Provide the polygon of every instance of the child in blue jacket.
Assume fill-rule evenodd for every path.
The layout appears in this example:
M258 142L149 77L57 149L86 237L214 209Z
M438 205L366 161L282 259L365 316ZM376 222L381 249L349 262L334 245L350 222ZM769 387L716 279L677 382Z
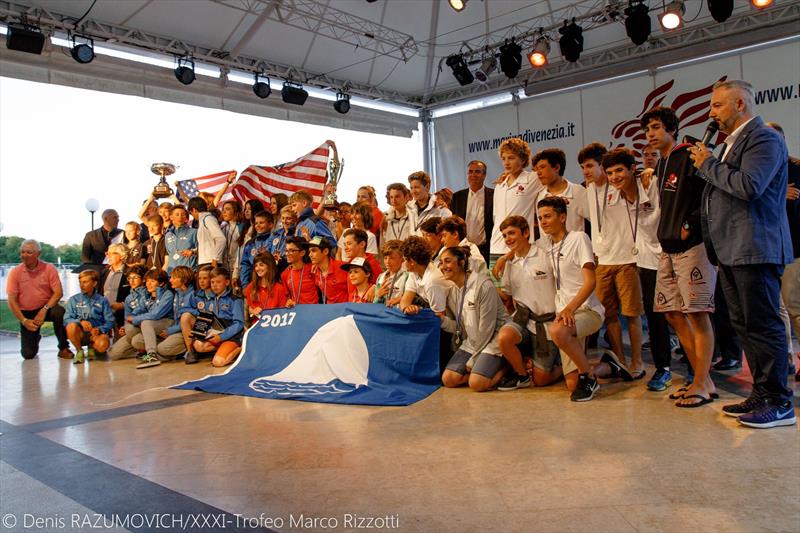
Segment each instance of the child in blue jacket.
M147 368L160 365L162 359L157 356L157 335L172 324L173 294L167 286L168 277L163 270L149 270L145 276L145 283L149 297L146 302L146 312L133 316L132 323L141 329L141 333L134 338L132 342L134 347L138 349L144 349L145 353L137 369Z
M129 268L127 277L130 288L130 294L125 298L124 305L124 327L125 335L117 339L108 351L109 358L115 360L132 357L136 354L136 350L132 344L133 338L140 333L139 327L133 325L132 320L134 315L140 314L146 311L147 292L144 283L144 276L147 270L141 265L137 265Z
M198 302L197 312L204 312L213 314L215 321L222 329L217 333L202 339L194 339L192 352L213 353L212 366L221 367L232 363L241 351L241 344L244 328L244 308L242 299L233 295L230 286L230 275L226 268L217 267L211 273L211 287L213 294L213 300Z
M76 353L73 364L83 364L85 355L82 346L88 346L87 355L90 360L94 359L96 352L104 353L108 350L110 343L110 334L114 326L114 316L107 299L100 295L96 290L99 279L97 272L93 270L84 270L79 276L80 293L73 296L67 302L64 320L67 336L70 341L76 349Z

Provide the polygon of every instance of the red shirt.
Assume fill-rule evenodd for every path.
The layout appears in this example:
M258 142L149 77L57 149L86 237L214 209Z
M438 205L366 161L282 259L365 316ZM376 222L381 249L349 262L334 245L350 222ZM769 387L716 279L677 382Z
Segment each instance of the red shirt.
M377 239L379 237L381 225L384 217L384 213L376 206L372 206L373 225L370 229L371 232L375 234Z
M372 272L370 276L369 281L370 285L374 285L377 283L377 279L382 272L382 267L373 254L367 253L365 257L367 261L370 265ZM347 286L349 294L353 292L354 287L349 280L349 276L347 276Z
M253 307L257 307L263 309L272 309L286 307L287 298L288 296L286 288L280 283L275 283L270 290L262 286L257 287L255 296L252 294L255 281L244 288L244 293L248 308Z
M322 293L321 303L344 303L348 302L348 288L349 282L347 273L340 268L343 263L330 257L327 271L324 275L316 265L312 269L314 276L316 285Z
M297 304L319 304L319 297L314 276L312 272L312 266L309 264L304 264L302 270L295 270L290 264L281 274L281 279L288 292L288 296Z
M56 268L51 264L39 260L37 266L31 271L22 263L12 269L9 273L7 283L7 294L17 296L20 309L26 311L38 310L44 306L57 290L61 289L61 282Z

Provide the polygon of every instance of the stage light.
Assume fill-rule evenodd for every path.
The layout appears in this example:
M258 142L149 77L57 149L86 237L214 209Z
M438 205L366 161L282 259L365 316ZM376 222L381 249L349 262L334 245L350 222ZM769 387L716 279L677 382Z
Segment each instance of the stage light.
M474 77L464 60L463 56L456 54L457 55L452 55L447 58L446 63L452 70L454 76L461 86L465 86L470 84L474 81Z
M450 7L457 12L459 12L463 11L467 4L468 0L448 0L449 2Z
M281 93L283 102L286 103L303 106L308 97L308 92L303 89L302 85L293 82L285 81Z
M491 56L484 58L482 62L480 67L475 71L474 75L477 80L482 83L487 83L490 75L496 68L497 62L493 54Z
M752 6L758 9L762 9L770 6L773 4L773 0L751 0L751 2Z
M584 40L582 34L583 29L575 21L574 17L570 25L565 19L563 27L558 30L562 37L558 40L562 56L569 62L577 62L583 49Z
M9 50L13 50L40 55L43 49L45 41L45 36L38 27L27 24L13 23L9 23L6 32L6 45Z
M195 81L195 74L194 69L195 65L194 60L189 56L177 58L178 67L174 71L176 79L184 85L189 85Z
M632 0L629 5L625 10L625 20L626 32L628 36L635 45L641 45L647 41L651 33L651 21L648 7L643 4L641 0Z
M532 66L537 68L545 66L548 61L547 55L548 56L550 49L549 43L546 37L542 35L536 39L534 47L528 56L528 60Z
M500 67L503 73L509 78L515 78L521 68L522 63L521 48L512 38L511 43L506 40L505 44L500 47Z
M264 99L270 96L271 92L270 80L267 76L262 78L263 74L257 73L255 75L255 81L252 87L254 93L258 98ZM261 81L262 79L267 81Z
M709 11L711 14L713 19L718 22L723 22L731 16L733 9L733 0L708 0L707 3Z
M685 12L685 6L683 1L679 0L675 0L666 6L665 10L660 16L660 23L663 28L667 30L672 30L678 28L683 22L683 15Z
M350 95L340 92L338 92L336 96L336 102L334 102L333 106L336 111L341 114L345 114L349 112L350 108Z
M92 38L78 35L73 35L71 39L72 41L71 55L76 62L83 64L88 64L95 58L94 47L94 42ZM85 42L79 43L75 43L79 38Z

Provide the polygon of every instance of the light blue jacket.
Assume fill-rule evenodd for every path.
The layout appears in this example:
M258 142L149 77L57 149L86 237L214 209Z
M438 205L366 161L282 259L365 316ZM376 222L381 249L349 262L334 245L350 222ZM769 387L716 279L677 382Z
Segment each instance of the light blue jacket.
M147 311L141 314L134 316L132 322L136 326L140 326L143 321L148 320L154 321L169 317L172 311L173 295L172 291L165 287L158 287L156 293L155 297L148 295L146 303Z
M103 333L108 333L114 328L114 317L113 312L107 299L99 294L95 291L91 295L87 295L82 292L73 296L67 301L64 320L64 324L76 323L80 324L81 320L88 320L92 326L97 328Z

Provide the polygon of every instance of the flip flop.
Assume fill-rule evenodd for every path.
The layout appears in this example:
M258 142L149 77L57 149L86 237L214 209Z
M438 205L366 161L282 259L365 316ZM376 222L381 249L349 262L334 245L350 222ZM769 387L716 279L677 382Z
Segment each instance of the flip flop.
M684 396L682 393L687 391L687 387L682 387L676 390L676 392L669 395L669 399L676 400L682 399Z
M683 408L696 408L713 402L714 400L712 397L706 398L701 395L697 394L691 394L693 395L684 396L680 399L700 399L701 401L696 403L690 404L681 404L677 402L675 404L676 407Z
M639 380L643 379L646 375L646 372L644 369L637 371L630 371L630 374L634 381L635 380Z

